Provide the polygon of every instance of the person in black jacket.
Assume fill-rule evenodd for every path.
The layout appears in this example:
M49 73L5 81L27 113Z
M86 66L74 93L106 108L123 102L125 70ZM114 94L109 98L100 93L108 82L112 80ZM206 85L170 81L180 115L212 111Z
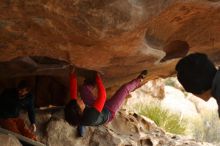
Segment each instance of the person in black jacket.
M193 53L184 57L178 62L176 66L177 76L178 81L180 82L186 91L191 93L197 96L206 101L209 100L210 97L214 97L216 100L219 107L220 103L220 70L217 69L214 64L208 57L206 54L200 53ZM218 108L218 112L220 116L220 108Z
M36 141L36 136L32 133L36 131L35 119L34 102L34 98L31 92L29 91L31 91L30 87L27 82L23 80L19 83L17 88L7 89L3 91L0 97L0 125L1 127L11 131L22 135L32 139ZM25 128L27 127L25 124L23 119L19 118L19 114L21 110L22 109L27 110L29 119L31 124L30 128Z

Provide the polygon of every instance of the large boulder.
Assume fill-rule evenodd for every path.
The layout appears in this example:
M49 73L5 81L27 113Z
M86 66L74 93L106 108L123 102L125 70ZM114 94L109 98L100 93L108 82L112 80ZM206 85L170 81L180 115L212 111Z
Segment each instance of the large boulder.
M81 68L96 70L104 74L107 86L112 86L130 79L139 73L142 69L149 69L149 78L154 78L158 76L168 76L174 73L174 67L176 60L171 60L173 59L185 56L189 52L193 52L197 51L207 53L217 64L220 60L218 55L220 51L220 33L219 29L220 19L220 8L219 1L201 0L122 0L103 0L68 0L64 1L50 0L46 1L38 0L16 0L12 1L0 1L0 8L1 12L0 17L0 48L1 52L0 57L1 62L9 61L17 57L26 56L44 56L55 59L64 61Z
M0 45L0 90L6 87L14 87L21 78L28 76L36 93L36 98L37 106L45 106L49 104L57 105L61 105L65 104L68 98L70 65L75 66L78 72L78 77L90 74L91 70L99 71L103 76L105 86L108 90L109 94L113 93L120 85L136 77L142 70L147 69L149 73L145 81L159 77L166 77L175 74L174 66L179 58L191 52L201 52L206 53L217 65L220 61L218 54L220 53L220 33L219 29L220 19L220 2L207 0L110 0L67 0L63 1L51 0L46 1L38 0L17 0L9 1L5 0L0 2ZM79 80L80 85L83 80Z
M7 135L3 134L0 133L0 146L22 146L18 139L11 135Z
M192 119L197 117L199 113L198 113L196 105L188 99L186 97L183 92L175 88L170 86L166 86L165 89L165 93L166 91L165 97L161 102L162 107L168 109L174 113L176 113L180 115L185 118L188 117ZM198 98L197 96L196 98Z
M146 118L133 113L129 113L125 111L120 111L116 116L116 118L109 124L101 126L95 127L86 127L86 135L82 138L76 136L76 128L71 126L65 121L63 119L63 114L58 114L56 113L48 123L46 127L46 140L47 138L46 144L50 146L81 146L79 145L88 146L95 146L99 145L104 146L135 146L162 146L166 145L173 146L212 146L212 144L196 142L194 140L184 137L172 135L165 132L161 129L156 126L152 121Z
M116 115L116 116L112 122L105 125L94 127L85 126L86 132L84 137L77 137L77 132L76 128L67 123L64 119L64 113L62 109L58 110L44 111L37 112L36 116L37 132L37 137L39 141L49 146L98 146L96 145L105 146L165 146L163 145L172 146L213 146L212 144L203 142L199 142L192 139L188 137L167 133L156 125L153 121L145 117L136 114L127 110L121 109ZM4 135L0 135L1 144L8 146L17 146L15 142L18 141L16 138L9 136ZM27 115L22 116L27 119Z

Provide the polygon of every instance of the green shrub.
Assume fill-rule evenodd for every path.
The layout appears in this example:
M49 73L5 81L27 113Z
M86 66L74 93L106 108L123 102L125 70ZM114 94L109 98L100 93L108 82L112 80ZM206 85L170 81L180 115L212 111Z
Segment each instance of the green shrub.
M164 83L166 86L170 86L175 87L176 81L174 79L170 78L166 78L164 81Z
M166 131L175 134L185 134L186 126L186 124L182 121L180 116L176 114L170 112L166 109L165 109L159 105L155 104L151 105L146 105L141 107L139 115L140 114L149 118L155 122L158 126L162 128Z

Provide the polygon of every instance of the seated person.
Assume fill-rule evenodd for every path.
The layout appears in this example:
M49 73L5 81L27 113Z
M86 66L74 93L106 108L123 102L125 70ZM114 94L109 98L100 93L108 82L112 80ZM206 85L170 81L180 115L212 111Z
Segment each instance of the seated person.
M106 100L106 93L105 88L100 77L98 73L96 75L95 82L85 80L83 85L81 89L80 90L80 94L82 99L78 98L77 97L77 83L76 76L75 74L71 74L70 88L71 88L70 93L71 91L71 100L65 109L65 117L68 122L73 125L78 126L78 132L79 136L83 136L83 126L96 126L108 123L108 122L112 121L115 116L116 113L120 108L125 99L129 94L131 92L140 86L142 80L147 73L147 71L143 71L138 77L131 81L121 86L116 92L110 99ZM97 99L92 92L92 90L95 86L96 82L98 92Z
M177 74L177 78L187 92L189 92L197 96L206 101L212 96L213 97L217 100L218 106L220 103L220 71L216 69L215 65L209 59L206 54L198 53L193 53L183 58L177 63L176 68ZM219 108L219 112L220 114L220 110Z
M31 90L27 82L23 80L19 83L17 88L9 89L4 90L0 97L1 102L0 103L0 125L1 127L11 131L22 135L34 140L37 140L35 135L31 132L35 132L36 130L35 120L34 101L33 95L31 94ZM19 118L19 114L22 108L28 111L28 115L31 125L31 129L27 128L23 119Z

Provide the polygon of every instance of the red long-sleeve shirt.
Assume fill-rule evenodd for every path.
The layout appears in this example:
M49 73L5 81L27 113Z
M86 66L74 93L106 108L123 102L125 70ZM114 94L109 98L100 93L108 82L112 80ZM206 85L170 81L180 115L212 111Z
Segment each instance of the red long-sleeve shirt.
M94 104L93 105L94 108L96 109L100 112L101 112L104 106L106 99L106 91L101 79L99 75L97 73L96 78L96 82L98 89L98 96Z
M106 91L101 79L101 78L97 73L96 78L96 82L98 90L98 96L96 100L93 105L93 106L97 111L101 112L104 106L106 99ZM77 81L76 74L74 73L72 73L70 79L70 96L72 100L77 100Z
M76 74L75 73L71 73L70 80L70 96L72 100L76 100L77 98L77 81Z

